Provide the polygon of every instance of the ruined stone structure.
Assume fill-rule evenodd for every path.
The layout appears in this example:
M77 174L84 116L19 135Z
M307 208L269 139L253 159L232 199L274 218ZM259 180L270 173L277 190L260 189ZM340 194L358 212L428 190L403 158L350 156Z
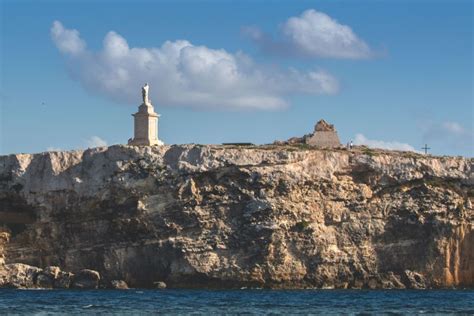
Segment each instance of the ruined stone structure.
M139 107L138 113L133 114L134 118L134 139L129 139L128 144L131 145L143 145L147 146L154 145L163 145L163 142L158 139L158 119L160 115L154 112L153 106L148 96L149 87L146 83L142 90L143 103Z
M325 120L320 120L315 126L314 133L310 136L305 138L306 144L317 147L322 148L336 148L341 146L341 144L337 132L332 124L328 124Z

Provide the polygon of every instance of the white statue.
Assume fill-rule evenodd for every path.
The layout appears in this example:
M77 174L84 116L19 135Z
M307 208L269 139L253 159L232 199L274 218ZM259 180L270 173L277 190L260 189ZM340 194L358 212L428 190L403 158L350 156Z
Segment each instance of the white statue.
M144 104L148 104L150 103L149 100L149 87L148 83L144 83L146 84L142 87L142 96Z

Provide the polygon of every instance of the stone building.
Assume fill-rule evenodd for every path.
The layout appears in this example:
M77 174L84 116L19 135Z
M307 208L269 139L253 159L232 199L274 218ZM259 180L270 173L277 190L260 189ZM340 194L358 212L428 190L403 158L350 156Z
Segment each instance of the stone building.
M317 147L322 148L329 148L342 147L336 130L332 124L330 124L323 120L320 120L315 126L314 133L305 138L306 144Z
M142 93L143 103L139 107L137 113L133 114L134 118L134 139L129 139L128 144L131 145L143 145L147 146L154 145L163 145L163 143L158 137L158 119L160 115L154 112L153 106L148 96L149 87L147 83L142 89Z

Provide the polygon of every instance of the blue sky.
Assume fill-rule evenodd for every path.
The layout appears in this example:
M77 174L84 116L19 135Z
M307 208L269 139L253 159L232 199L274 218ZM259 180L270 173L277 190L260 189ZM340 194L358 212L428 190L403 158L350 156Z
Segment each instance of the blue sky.
M0 154L81 148L103 144L125 143L133 134L132 114L141 102L140 86L148 80L155 110L161 114L159 129L161 138L166 144L241 142L267 143L309 133L320 118L335 124L343 144L350 140L378 147L419 150L427 142L433 154L474 156L473 110L473 1L273 1L132 1L1 1L1 69L0 95L1 109Z

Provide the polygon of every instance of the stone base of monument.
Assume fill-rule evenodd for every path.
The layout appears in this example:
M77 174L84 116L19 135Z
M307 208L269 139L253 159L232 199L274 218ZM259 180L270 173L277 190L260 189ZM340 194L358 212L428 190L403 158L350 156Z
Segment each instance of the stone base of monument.
M160 139L155 140L147 139L132 139L128 141L128 145L135 146L147 146L160 145L164 145L163 141L159 140Z

